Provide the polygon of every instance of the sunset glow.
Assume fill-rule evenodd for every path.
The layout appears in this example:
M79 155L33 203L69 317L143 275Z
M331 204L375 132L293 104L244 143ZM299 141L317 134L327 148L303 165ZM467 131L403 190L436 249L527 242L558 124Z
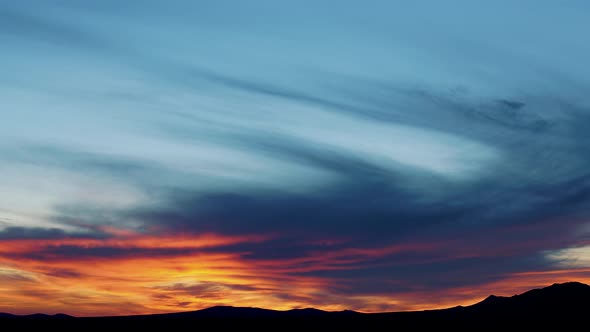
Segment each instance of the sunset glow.
M397 254L418 253L429 255L444 249L444 244L402 245L377 249L341 249L310 252L308 256L291 259L247 259L248 252L218 250L228 246L249 243L259 243L271 238L262 236L224 236L212 234L191 237L180 235L152 237L109 228L112 236L104 239L72 238L49 240L5 240L0 251L0 310L24 314L39 312L66 312L81 316L141 314L196 310L217 305L250 306L285 310L295 308L317 307L326 310L340 310L351 309L366 312L431 309L471 304L479 301L493 291L500 295L513 295L534 287L541 287L551 283L575 280L590 282L590 269L577 269L514 273L498 281L463 287L454 287L439 291L417 289L408 291L377 294L347 294L348 280L304 275L312 272L346 270L353 266ZM402 281L391 280L391 290Z

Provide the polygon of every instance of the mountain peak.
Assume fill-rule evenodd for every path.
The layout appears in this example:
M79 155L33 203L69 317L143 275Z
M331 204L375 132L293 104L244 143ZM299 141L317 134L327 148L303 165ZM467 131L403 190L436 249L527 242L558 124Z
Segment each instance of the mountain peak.
M586 284L578 282L567 282L563 283L555 283L550 286L542 288L533 289L517 296L524 296L532 294L549 294L565 296L572 296L576 297L582 294L586 294L590 293L590 286Z
M570 281L572 282L559 283L555 283L548 287L546 288L552 288L550 287L559 288L580 289L590 289L590 286L586 284L580 282L574 281Z
M475 305L484 306L482 305L489 306L496 306L503 305L501 304L510 298L506 297L505 297L493 295L489 295L489 296L480 302Z
M569 317L579 315L589 309L590 290L590 286L579 282L568 282L564 283L556 283L548 287L533 289L523 293L509 297L504 297L491 295L482 301L466 308L468 313L475 315L496 316L519 318L548 315L550 317Z

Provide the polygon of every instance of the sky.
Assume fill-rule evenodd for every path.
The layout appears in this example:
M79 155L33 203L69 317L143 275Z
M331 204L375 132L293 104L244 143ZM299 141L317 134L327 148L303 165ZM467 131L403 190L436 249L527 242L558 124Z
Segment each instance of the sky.
M449 1L355 0L149 1L0 0L0 311L19 314L63 312L82 316L141 314L195 310L216 305L250 306L277 309L313 307L326 310L349 309L368 312L429 309L472 304L491 294L510 295L564 281L590 282L590 95L590 46L584 33L590 30L588 1Z

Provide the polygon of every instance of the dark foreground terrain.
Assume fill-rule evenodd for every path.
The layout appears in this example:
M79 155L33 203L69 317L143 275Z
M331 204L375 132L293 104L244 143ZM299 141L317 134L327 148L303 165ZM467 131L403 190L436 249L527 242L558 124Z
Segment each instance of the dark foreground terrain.
M232 325L240 327L270 325L278 329L289 329L296 326L315 326L319 324L327 324L333 327L338 326L365 328L369 327L415 326L439 324L465 324L486 322L495 324L506 322L506 327L510 327L511 321L537 325L544 322L560 323L561 327L572 322L590 322L590 285L574 282L570 282L533 290L510 297L491 296L476 304L464 307L460 306L446 309L423 311L379 313L367 314L351 311L329 312L313 309L300 309L285 311L279 311L255 308L220 306L197 311L165 314L133 316L105 317L92 317L78 318L62 314L54 315L39 314L22 316L0 313L0 326L11 326L15 324L38 324L48 327L58 325L73 325L90 328L105 325L139 327L152 327L163 324L167 326L191 326L196 327ZM484 330L486 325L473 325Z

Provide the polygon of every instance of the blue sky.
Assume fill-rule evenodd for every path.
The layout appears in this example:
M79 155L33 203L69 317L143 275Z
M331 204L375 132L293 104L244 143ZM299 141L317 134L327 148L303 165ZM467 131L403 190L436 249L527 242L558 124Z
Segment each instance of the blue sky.
M590 173L589 131L590 46L583 36L590 28L586 1L444 1L219 1L97 1L0 1L0 113L0 239L101 236L99 227L110 226L144 234L273 234L272 241L218 249L248 253L242 259L265 259L270 253L283 257L307 257L311 252L383 247L405 243L451 242L446 260L431 252L411 257L373 257L336 271L313 270L305 273L343 281L350 293L392 295L415 288L442 290L452 286L509 279L515 273L577 267L588 256L586 247ZM488 241L498 250L469 262L457 258L461 253L482 250ZM308 243L325 239L342 241L334 248L314 247ZM398 279L399 290L380 281ZM83 250L73 248L71 254L84 256ZM428 265L435 255L443 261ZM469 278L453 274L466 270Z

